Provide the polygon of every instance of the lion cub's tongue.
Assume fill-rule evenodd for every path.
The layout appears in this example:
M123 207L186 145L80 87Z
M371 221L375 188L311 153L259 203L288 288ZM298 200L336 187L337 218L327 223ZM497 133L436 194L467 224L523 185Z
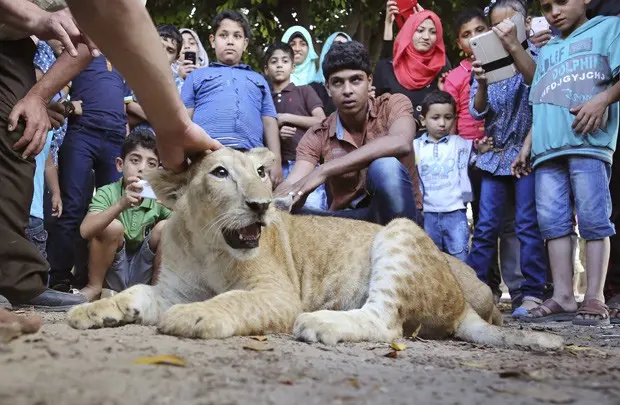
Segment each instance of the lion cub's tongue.
M261 228L260 224L254 224L247 227L243 228L238 231L239 233L240 238L244 240L254 240L258 239L260 234Z

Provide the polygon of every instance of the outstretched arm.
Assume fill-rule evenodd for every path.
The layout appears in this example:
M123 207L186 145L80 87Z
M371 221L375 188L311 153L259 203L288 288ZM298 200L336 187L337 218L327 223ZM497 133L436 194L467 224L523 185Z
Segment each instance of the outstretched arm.
M205 131L192 122L178 94L178 90L170 73L170 67L154 25L145 7L140 2L133 0L68 0L69 6L80 25L100 47L136 93L147 116L157 135L158 149L162 163L171 170L180 171L185 167L185 154L218 149L223 146L208 136Z

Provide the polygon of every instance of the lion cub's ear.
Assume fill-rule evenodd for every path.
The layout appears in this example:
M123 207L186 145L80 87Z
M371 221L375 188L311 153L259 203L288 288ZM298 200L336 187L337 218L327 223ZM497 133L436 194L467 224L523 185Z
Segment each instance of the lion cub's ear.
M275 161L275 156L268 148L260 147L258 148L254 148L250 150L245 154L249 157L260 166L270 167Z
M157 197L159 202L167 208L172 209L180 197L184 194L191 179L194 167L190 167L190 169L180 173L176 173L163 169L159 169L150 171L145 174L145 178L151 185L154 192Z

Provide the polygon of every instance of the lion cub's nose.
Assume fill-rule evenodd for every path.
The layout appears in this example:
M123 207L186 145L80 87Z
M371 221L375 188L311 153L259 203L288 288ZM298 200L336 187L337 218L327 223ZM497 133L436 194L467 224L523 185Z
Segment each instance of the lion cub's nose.
M246 199L246 205L253 211L258 214L264 214L268 209L271 202L267 202L247 201Z

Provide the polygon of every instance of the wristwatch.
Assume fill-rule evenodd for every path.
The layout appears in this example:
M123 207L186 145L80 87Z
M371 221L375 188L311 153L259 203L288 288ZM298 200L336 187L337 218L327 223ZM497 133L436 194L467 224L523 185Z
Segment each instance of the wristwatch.
M62 105L63 105L65 109L64 114L65 117L67 117L75 112L75 108L71 101L69 100L66 100L62 101Z

